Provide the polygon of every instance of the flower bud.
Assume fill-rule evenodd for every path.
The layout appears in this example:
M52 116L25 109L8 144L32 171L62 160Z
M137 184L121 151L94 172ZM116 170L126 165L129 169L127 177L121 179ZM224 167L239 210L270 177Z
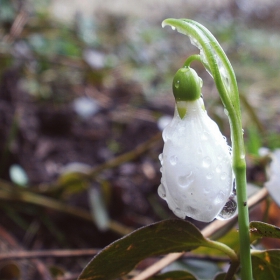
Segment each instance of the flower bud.
M160 156L162 177L158 192L160 197L167 201L169 207L178 217L183 218L187 216L200 221L209 222L216 218L222 210L231 195L233 186L233 176L231 162L230 148L215 122L207 115L202 98L191 100L178 101L175 110L174 118L164 130L163 135L164 145L163 152ZM183 118L180 117L177 108L185 108L186 113Z
M176 73L173 80L173 86L172 84L173 92L174 96L177 103L181 101L193 101L199 99L201 95L202 80L201 79L197 74L195 70L189 67L183 67L185 68L180 68ZM178 107L178 111L181 118L183 118L186 112L185 110L185 106L181 107Z

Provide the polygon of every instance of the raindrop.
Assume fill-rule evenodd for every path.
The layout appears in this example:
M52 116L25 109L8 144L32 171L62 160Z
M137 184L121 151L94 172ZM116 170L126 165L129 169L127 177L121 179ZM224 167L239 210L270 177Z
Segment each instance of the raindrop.
M228 117L229 113L228 110L225 108L224 111L224 112Z
M193 177L192 174L192 170L190 173L184 176L180 176L178 179L178 181L179 185L185 188L189 186L194 180L192 177Z
M220 173L222 169L222 167L219 163L216 167L216 169L215 169L217 173Z
M172 30L176 30L177 29L173 26L171 26Z
M172 165L176 165L178 160L177 156L173 155L172 157L171 155L170 161L171 166Z
M162 153L158 155L160 156L158 157L161 164L162 166L163 162L163 154Z
M205 194L209 193L210 192L210 188L209 187L205 187L203 190Z
M214 204L216 204L216 205L221 203L224 199L225 195L223 194L225 193L219 192L215 198L214 200Z
M219 220L227 220L235 216L237 212L237 204L235 195L231 195L221 211L216 218Z
M222 179L220 180L225 180L227 176L228 175L224 172L222 173L220 178Z
M183 219L185 218L185 214L184 213L180 208L176 207L173 211L176 216Z
M205 168L208 168L210 166L211 162L211 161L210 157L204 157L202 162L202 166Z
M188 216L192 216L197 214L198 212L198 210L190 206L187 206L186 208L186 212L188 212Z
M175 84L175 88L179 88L180 82L178 79Z
M200 77L199 80L199 84L201 88L203 85L203 81Z
M206 179L211 180L213 176L212 171L210 174L210 172L206 174Z
M165 188L163 184L160 184L158 188L158 195L163 199L167 198L166 197L166 192Z

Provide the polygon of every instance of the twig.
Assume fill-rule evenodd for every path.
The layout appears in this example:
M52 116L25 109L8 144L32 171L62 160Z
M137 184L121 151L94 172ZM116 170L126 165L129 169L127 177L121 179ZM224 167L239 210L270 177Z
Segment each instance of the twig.
M155 263L143 271L131 280L144 280L154 275L160 271L165 267L178 259L184 255L184 251L179 253L171 253L167 255L159 261ZM216 220L207 226L201 231L204 237L209 237L221 229L226 225L232 221L230 220L223 221L219 220ZM248 205L250 209L252 207L264 199L268 194L268 193L267 189L263 187L263 188L254 195L248 199Z
M28 14L23 8L17 15L11 27L9 35L5 38L6 42L11 43L17 38L18 38L20 34L21 34L24 27L28 20Z
M80 249L78 250L53 250L33 251L18 251L6 253L0 253L0 261L7 260L23 259L40 258L47 258L51 257L55 258L66 257L74 257L91 256L95 255L100 251L97 249Z

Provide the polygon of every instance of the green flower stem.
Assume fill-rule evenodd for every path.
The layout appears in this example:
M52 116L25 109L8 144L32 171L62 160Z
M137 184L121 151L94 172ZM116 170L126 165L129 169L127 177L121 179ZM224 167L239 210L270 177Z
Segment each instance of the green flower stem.
M189 56L185 62L184 65L184 67L189 67L191 63L192 62L196 60L201 62L201 56L199 55L191 55L193 56Z
M181 33L190 37L192 41L200 50L200 59L207 71L211 74L213 78L229 119L231 129L232 153L232 165L235 176L237 193L238 215L240 246L240 251L241 273L242 280L252 280L252 267L250 251L249 222L249 218L247 202L246 183L246 170L245 153L242 128L239 95L236 79L233 69L225 53L211 32L202 25L194 21L186 19L168 19L163 22L163 26L168 25L176 29ZM192 56L184 63L190 63L194 60L198 60L196 56Z
M228 255L231 261L230 267L224 280L231 280L233 277L235 273L238 268L240 263L238 258L235 252L231 248L224 244L220 242L215 241L208 239L206 239L207 243L203 246L216 249Z

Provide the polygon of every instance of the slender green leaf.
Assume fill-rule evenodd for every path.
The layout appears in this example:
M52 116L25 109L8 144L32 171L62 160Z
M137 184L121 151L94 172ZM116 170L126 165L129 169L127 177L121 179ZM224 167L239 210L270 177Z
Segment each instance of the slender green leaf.
M198 47L200 51L201 60L205 67L213 77L221 98L226 108L230 114L236 114L236 111L240 109L239 97L237 84L235 75L233 70L231 64L228 59L222 48L216 39L207 28L195 21L188 19L167 19L163 21L163 26L170 25L173 29L177 29L179 33L181 33L190 37L192 44Z
M172 280L170 279L179 280L196 280L197 278L193 276L193 275L186 271L169 271L171 272L164 273L160 275L159 275L149 278L149 280Z
M78 280L88 280L92 279L99 280L108 280L116 278L126 274L130 271L142 260L150 256L166 254L172 252L189 251L194 249L207 243L200 231L195 226L188 222L180 220L166 220L139 229L121 239L118 240L108 246L92 259L80 276Z
M256 251L252 252L253 276L255 280L279 280L280 278L280 250L268 250L266 251Z
M255 221L250 223L250 227L251 239L253 241L257 239L264 238L262 237L276 238L280 239L280 228L273 225L262 222L259 222Z

